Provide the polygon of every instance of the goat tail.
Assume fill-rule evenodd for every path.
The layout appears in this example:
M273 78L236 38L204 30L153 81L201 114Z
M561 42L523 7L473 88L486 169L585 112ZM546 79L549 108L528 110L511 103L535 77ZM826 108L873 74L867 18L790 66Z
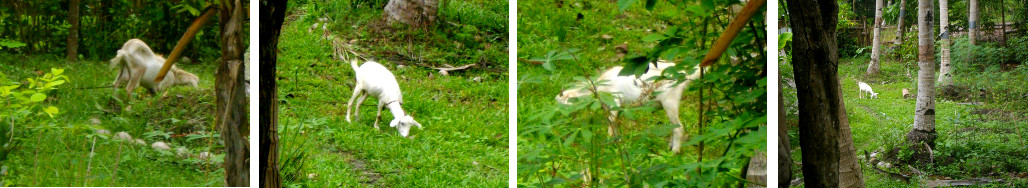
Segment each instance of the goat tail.
M116 57L110 60L109 68L112 69L117 68L122 65L124 65L124 61L123 60L127 53L126 51L122 50L118 50L117 53Z

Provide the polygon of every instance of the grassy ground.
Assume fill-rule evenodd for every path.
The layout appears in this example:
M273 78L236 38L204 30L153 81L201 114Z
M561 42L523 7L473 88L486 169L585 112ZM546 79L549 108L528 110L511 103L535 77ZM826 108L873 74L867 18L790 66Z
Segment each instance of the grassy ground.
M1023 83L1028 82L1028 68L1022 64L1018 68L1005 71L992 71L956 69L955 84L961 88L956 97L945 97L943 88L936 91L936 130L938 134L935 151L935 163L929 166L914 166L928 175L913 175L907 167L885 169L915 177L910 185L874 171L865 160L861 159L864 178L868 187L911 187L924 186L926 180L987 178L1004 179L1008 182L991 186L1025 186L1028 182L1023 178L1028 169L1028 151L1024 138L1028 137L1028 110L1024 109L1024 100L1020 97L1027 91ZM916 62L904 62L887 58L882 60L880 77L874 78L864 78L869 59L867 54L852 58L840 59L839 70L847 115L852 129L853 141L858 154L879 152L884 154L901 144L912 127L916 98L902 98L901 89L906 88L916 95L917 91L916 83L917 69ZM795 126L796 100L795 87L787 87L783 90L791 126L790 133L793 149L799 148L799 141ZM877 99L858 99L857 81L867 82L879 94ZM792 81L792 64L779 64L785 85ZM798 161L801 155L799 150L794 150L793 157ZM908 153L901 152L896 154L900 159L907 157ZM953 59L954 64L964 63L963 59ZM982 105L969 105L970 102L982 102ZM980 95L979 89L984 89L984 95ZM799 165L794 165L794 169L800 169Z
M476 187L502 187L507 183L508 135L508 79L506 68L506 1L448 1L440 10L441 25L431 29L410 29L382 22L380 8L368 8L369 3L353 8L348 1L318 2L292 2L280 40L279 63L280 114L281 164L286 185L290 187L328 187L351 186L410 187L443 186ZM354 74L350 66L334 57L331 40L322 37L323 30L307 31L313 24L322 23L321 18L328 18L328 28L334 38L347 41L350 49L376 60L390 69L397 78L404 96L403 109L423 125L424 129L413 129L409 138L400 137L395 128L386 126L392 115L385 109L380 131L373 128L376 99L370 97L360 109L362 116L351 124L345 121L345 106L352 93ZM446 76L431 68L445 65L477 64L473 69L453 72Z
M211 133L214 122L211 113L214 107L213 84L214 67L209 65L184 64L180 67L199 76L201 80L199 89L178 87L171 89L167 98L151 96L139 89L132 110L112 113L104 111L111 111L124 104L111 98L111 83L117 74L108 68L108 62L84 61L77 63L65 63L64 57L46 56L27 56L0 54L0 70L10 80L20 81L47 73L52 68L63 68L70 81L52 92L45 103L58 107L61 112L51 122L41 117L24 125L16 125L14 129L21 131L50 122L61 130L23 132L17 137L19 145L2 163L6 173L0 173L3 186L224 186L224 171L216 165L205 165L196 159L180 159L169 153L158 152L147 146L118 142L102 137L96 137L94 155L88 158L93 142L93 130L83 125L90 125L115 132L125 131L135 138L142 138L148 143L163 141L169 143L172 147L185 146L193 153L208 151L215 154L218 161L223 157L221 144L217 143L218 138L201 135ZM99 86L108 86L95 89L82 89ZM122 88L121 99L125 96Z

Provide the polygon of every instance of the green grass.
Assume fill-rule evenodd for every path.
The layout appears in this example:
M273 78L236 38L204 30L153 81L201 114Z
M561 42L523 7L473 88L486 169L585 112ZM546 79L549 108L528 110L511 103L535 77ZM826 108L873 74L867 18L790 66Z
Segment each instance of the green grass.
M146 146L118 142L100 137L95 140L95 154L90 161L88 156L93 140L86 137L95 132L83 125L91 125L94 119L99 121L96 127L109 130L114 133L122 131L128 132L135 138L143 138L148 144L158 141L168 142L172 147L185 146L194 154L204 151L213 152L219 160L223 156L222 147L217 141L221 139L209 137L193 140L188 136L174 136L167 138L162 136L146 137L146 133L163 132L172 135L190 134L195 136L202 132L213 132L214 116L210 115L214 108L213 81L214 65L183 64L178 66L200 77L200 90L189 87L178 87L171 89L167 98L153 97L138 88L132 110L118 113L108 113L100 109L111 110L124 104L111 98L110 85L117 73L108 69L108 62L84 61L77 63L66 63L63 57L49 56L29 56L0 54L0 70L8 79L21 81L38 75L36 71L49 72L51 68L62 68L70 79L69 83L60 86L52 92L45 103L59 108L61 112L51 122L45 118L37 118L24 125L16 125L20 145L1 163L8 169L6 175L0 174L4 186L224 186L224 172L218 165L206 165L195 159L180 159L169 153L158 152ZM27 131L27 127L36 127L50 123L60 129L43 132ZM120 162L115 175L115 165L120 151ZM81 89L99 86L108 86L95 89ZM125 97L123 88L120 97ZM6 122L1 126L9 126Z
M439 27L425 30L381 23L381 10L364 6L352 9L348 1L319 3L292 2L280 41L278 72L279 96L281 100L279 130L283 179L288 187L329 187L352 186L411 187L451 186L466 187L501 187L506 185L508 176L508 79L506 68L506 34L497 31L506 32L506 1L451 1L440 10L440 15L456 15L453 11L463 11L464 21L442 16ZM324 17L331 18L328 27L335 36L351 42L351 49L374 59L389 68L397 78L404 96L403 109L423 125L424 129L412 129L410 138L404 138L386 124L394 117L384 108L380 132L372 127L377 99L369 98L360 109L362 117L349 124L345 119L345 106L352 93L354 78L350 65L334 58L330 40L321 37L321 30L309 34L307 29ZM422 66L461 65L479 62L477 67L445 76ZM481 41L463 40L476 35L483 36ZM472 29L454 30L448 27L476 28Z
M1026 68L1022 63L1021 68L1005 71L990 71L959 69L954 79L957 86L966 87L962 92L977 94L978 87L989 90L987 97L944 97L941 89L937 88L935 125L938 136L935 151L935 163L929 166L913 166L927 172L928 176L915 176L910 185L876 172L867 165L867 161L861 161L866 186L871 187L913 187L924 185L924 181L947 178L954 179L991 178L1008 180L1004 183L990 186L1024 186L1028 181L1014 176L1028 170L1028 161L1024 138L1028 137L1028 111L1023 108L1022 98L1017 97L1024 94ZM903 99L901 91L904 87L917 95L916 78L918 69L915 62L902 62L889 58L882 60L880 76L873 78L864 78L869 59L866 54L852 58L844 58L839 61L839 73L846 111L852 131L854 145L858 154L888 151L903 144L906 135L912 128L916 98ZM790 126L790 137L794 149L800 147L796 130L795 87L788 87L784 89ZM857 81L867 82L879 94L877 99L858 99ZM793 79L791 64L780 64L783 77L788 81ZM910 170L904 167L886 170L909 174ZM984 105L973 105L959 104L973 101L984 102ZM800 160L800 155L798 151L792 155L795 160ZM960 59L952 59L954 64L965 63ZM905 153L899 153L900 159L904 158ZM794 166L798 174L800 166Z

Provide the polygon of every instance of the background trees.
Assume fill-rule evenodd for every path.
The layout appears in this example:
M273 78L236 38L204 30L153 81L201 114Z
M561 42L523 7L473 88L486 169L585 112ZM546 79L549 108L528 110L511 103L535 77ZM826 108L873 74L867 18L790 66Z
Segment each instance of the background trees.
M37 1L0 1L0 39L14 40L26 43L25 47L0 49L0 51L25 54L59 54L66 57L75 56L76 60L79 55L86 59L95 60L105 60L111 58L124 41L134 38L144 39L157 53L169 53L190 23L202 13L202 9L213 3L208 0L170 0L166 1L150 0L131 1L109 0L38 1ZM197 59L203 62L212 62L220 56L218 26L211 24L203 27L193 43L188 46L184 56ZM76 10L78 10L77 19L72 19ZM66 54L74 50L77 55Z

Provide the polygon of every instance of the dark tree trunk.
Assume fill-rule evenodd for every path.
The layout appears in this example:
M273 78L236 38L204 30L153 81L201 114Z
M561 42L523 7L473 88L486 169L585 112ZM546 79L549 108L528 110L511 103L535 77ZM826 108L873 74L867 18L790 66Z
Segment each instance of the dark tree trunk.
M77 62L78 54L79 33L80 23L79 25L80 17L80 7L79 9L80 0L69 0L69 16L68 21L70 24L69 33L67 39L66 57L68 62Z
M236 187L249 187L249 151L247 137L249 121L247 115L248 99L245 93L245 81L242 75L246 67L243 61L244 46L243 33L243 6L240 0L236 0L232 2L223 1L219 17L222 36L221 40L222 48L222 61L216 72L216 102L217 106L216 123L222 128L221 135L224 140L226 153L224 163L227 186Z
M276 188L281 187L281 180L278 165L278 139L277 130L278 114L277 85L276 81L277 77L276 69L277 61L278 40L287 8L287 0L260 0L260 18L264 23L260 24L260 32L264 41L260 43L259 56L260 77L259 82L259 90L260 104L259 109L260 135L260 160L259 165L261 177L260 182L261 187Z
M796 80L798 98L800 143L802 148L803 168L806 187L864 187L860 169L857 164L842 96L840 81L838 77L838 57L836 31L838 8L837 1L789 0L787 4L794 33L793 56L794 73Z

